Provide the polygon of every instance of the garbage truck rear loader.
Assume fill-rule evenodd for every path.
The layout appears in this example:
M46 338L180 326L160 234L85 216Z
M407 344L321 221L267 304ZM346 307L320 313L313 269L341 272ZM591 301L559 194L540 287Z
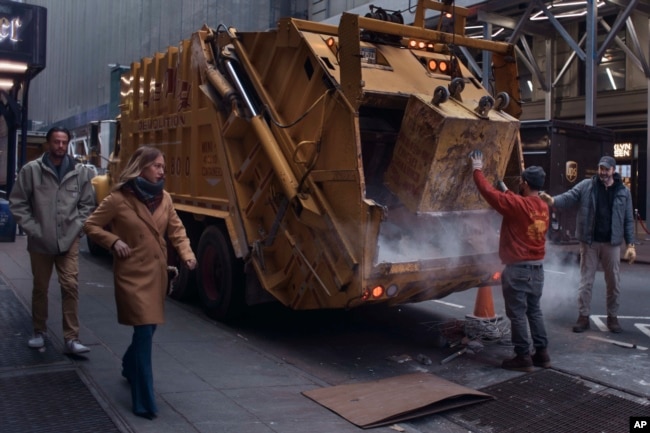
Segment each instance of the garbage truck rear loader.
M402 25L400 15L379 9L365 17L344 13L338 26L284 18L275 30L243 33L221 25L214 29L205 27L177 46L133 64L123 79L119 140L108 175L95 181L109 186L138 145L153 145L164 151L167 166L166 183L197 253L199 262L195 277L184 269L171 295L180 298L196 286L206 310L216 319L228 319L245 305L274 299L293 309L351 308L372 303L402 304L439 298L474 287L499 283L494 277L501 267L497 254L500 217L481 199L473 183L467 154L476 147L487 155L484 171L493 180L515 177L521 173L521 151L518 139L520 108L512 45L479 40L423 28L424 5L418 6L415 25ZM492 51L495 73L495 95L488 92L455 55L454 46ZM429 1L427 7L453 11L461 21L464 9ZM177 260L170 250L170 264Z

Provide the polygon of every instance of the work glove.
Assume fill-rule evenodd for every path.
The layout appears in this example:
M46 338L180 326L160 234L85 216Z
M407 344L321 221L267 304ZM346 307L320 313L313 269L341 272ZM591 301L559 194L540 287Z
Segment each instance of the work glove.
M479 150L473 150L469 155L472 165L472 169L475 170L482 170L483 164L483 156L481 151Z
M543 192L539 192L539 197L546 203L550 206L553 206L554 202L554 198L548 194L542 191Z
M636 254L635 245L633 244L629 244L626 250L624 255L624 259L628 261L629 264L633 264L636 258Z

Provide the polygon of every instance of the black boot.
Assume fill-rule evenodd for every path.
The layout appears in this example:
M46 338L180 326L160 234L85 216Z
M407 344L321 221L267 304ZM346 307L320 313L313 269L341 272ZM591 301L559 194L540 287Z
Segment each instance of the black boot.
M533 360L529 354L523 355L518 354L514 358L503 361L501 367L504 369L518 371L526 372L530 372L534 371L533 364Z
M621 333L622 329L618 321L616 316L608 316L607 319L607 326L611 333Z
M584 332L586 330L590 329L590 323L589 316L586 316L580 315L577 320L576 325L573 326L573 332L580 333Z
M536 350L535 355L532 355L532 361L534 366L538 367L547 368L551 368L551 361L546 348L540 348Z

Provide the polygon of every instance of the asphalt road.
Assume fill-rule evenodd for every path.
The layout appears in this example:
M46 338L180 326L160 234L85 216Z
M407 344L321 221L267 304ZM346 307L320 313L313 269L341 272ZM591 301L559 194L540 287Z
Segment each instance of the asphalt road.
M448 347L456 340L454 330L467 325L466 316L473 313L477 291L473 289L438 300L394 307L383 307L342 311L290 311L278 305L264 305L251 308L245 318L227 326L265 350L334 385L355 380L369 380L416 371L426 371L474 388L481 388L510 378L514 374L499 368L502 359L512 356L512 348L508 343L508 320L496 320L484 328L469 330L487 338L475 353L469 352L441 365L442 360L456 352L459 347ZM625 331L620 334L609 333L605 325L605 286L602 272L597 273L592 302L591 330L579 335L570 331L578 315L575 299L579 274L577 263L563 256L556 260L549 255L545 266L546 278L543 299L543 310L549 336L549 348L554 368L617 387L640 396L650 397L650 350L642 350L650 347L650 311L648 298L650 265L622 263L620 322ZM493 287L493 298L496 314L505 317L500 287ZM185 305L200 314L200 309L190 302ZM635 345L636 349L625 347Z

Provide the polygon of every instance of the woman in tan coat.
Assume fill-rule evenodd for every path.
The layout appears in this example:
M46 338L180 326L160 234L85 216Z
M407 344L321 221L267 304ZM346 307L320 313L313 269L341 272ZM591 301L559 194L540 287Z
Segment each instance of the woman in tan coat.
M113 252L114 258L113 263L115 295L119 324L134 326L132 342L123 357L122 374L131 385L133 411L136 415L152 419L156 416L157 410L153 388L153 378L151 361L152 339L157 325L164 322L164 305L168 281L166 235L189 270L196 268L196 259L183 225L174 208L170 195L163 189L165 165L163 154L157 148L142 146L133 154L112 191L86 221L84 227L86 234L99 245Z

